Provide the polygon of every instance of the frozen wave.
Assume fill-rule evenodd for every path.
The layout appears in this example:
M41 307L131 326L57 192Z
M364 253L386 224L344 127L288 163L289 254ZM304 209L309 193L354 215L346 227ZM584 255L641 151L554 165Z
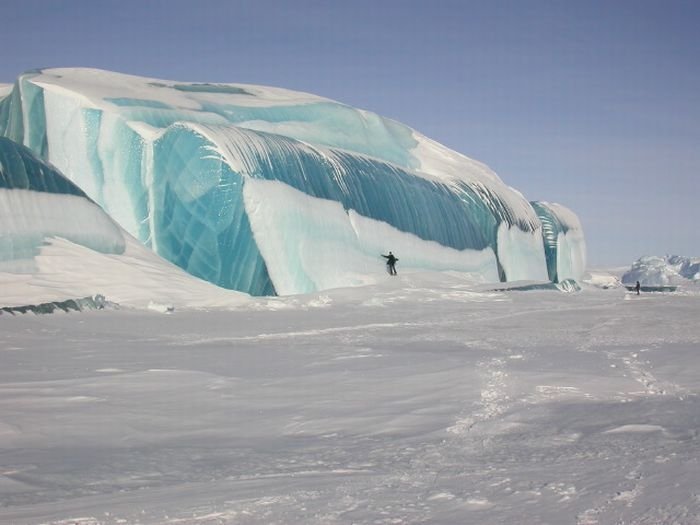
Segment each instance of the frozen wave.
M123 231L108 215L73 183L62 176L55 168L40 160L28 149L6 138L0 137L0 282L2 307L19 307L32 304L46 311L54 307L41 304L62 305L69 299L101 294L111 300L125 305L143 307L153 300L159 300L180 306L231 306L245 301L246 297L241 294L221 289L194 278L156 255Z
M102 253L123 253L125 244L120 228L93 202L78 188L53 168L37 158L26 148L8 139L0 137L0 268L17 268L37 255L40 247L47 237L60 237Z
M585 271L586 257L586 248L582 226L577 216L569 209L559 204L544 202L531 202L542 224L542 232L547 264L548 278L554 282L559 282L569 279L579 279Z
M304 253L304 264L281 244L261 246L257 239L293 237L308 250L323 249L322 239L346 235L350 216L377 223L377 228L351 240L350 253L398 251L403 270L458 270L478 273L480 279L527 280L579 278L586 260L581 229L567 226L573 213L558 214L562 226L555 240L543 239L542 218L521 194L504 184L487 166L446 148L398 122L324 98L282 89L240 84L178 83L87 69L54 69L30 72L19 77L10 94L0 100L0 134L22 143L57 167L127 231L156 252L192 274L223 287L258 295L297 293L366 281L376 271L344 264L328 268L307 261L324 259L318 252ZM282 202L264 202L272 217L252 217L244 196L246 185L259 181L277 181L287 187L274 194L295 195L293 189L307 196ZM284 221L294 211L287 205L320 207L319 200L336 201L347 216L340 222L329 215L305 224ZM410 253L399 253L394 236L382 237L387 230L412 239ZM297 217L318 215L316 210L296 209ZM268 198L257 192L257 203Z

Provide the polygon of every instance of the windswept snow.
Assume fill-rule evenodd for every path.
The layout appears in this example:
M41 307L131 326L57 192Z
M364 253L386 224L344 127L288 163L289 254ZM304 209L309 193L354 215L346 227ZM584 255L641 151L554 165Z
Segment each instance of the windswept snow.
M700 522L700 374L698 366L700 290L691 286L681 293L631 294L620 287L607 290L588 285L580 293L494 291L489 285L469 285L459 273L401 273L376 285L282 298L257 298L232 310L199 311L157 308L168 301L155 301L151 310L121 309L41 316L0 316L0 522L15 525L345 523L371 524L406 523L692 524ZM159 284L144 284L143 294Z
M137 241L125 233L125 252L120 254L103 254L61 238L51 238L46 240L39 253L31 261L31 267L24 266L8 271L0 271L0 306L19 306L72 299L100 294L109 300L125 307L144 308L153 302L173 307L198 308L213 307L236 308L250 300L246 294L220 288L192 276L156 255Z

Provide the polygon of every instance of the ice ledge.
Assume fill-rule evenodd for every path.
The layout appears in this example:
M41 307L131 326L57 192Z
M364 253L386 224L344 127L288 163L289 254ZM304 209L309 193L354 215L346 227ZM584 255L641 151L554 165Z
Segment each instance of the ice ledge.
M0 315L5 314L9 314L13 315L30 313L39 314L51 314L57 312L63 312L93 310L101 310L107 308L117 308L118 304L107 301L103 295L98 294L94 296L75 299L69 299L62 301L56 301L44 303L19 306L12 306L0 307Z

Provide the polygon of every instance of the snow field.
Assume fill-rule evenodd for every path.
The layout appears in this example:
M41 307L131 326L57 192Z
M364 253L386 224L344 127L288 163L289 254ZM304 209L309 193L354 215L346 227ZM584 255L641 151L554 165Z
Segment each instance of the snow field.
M698 523L700 519L700 471L698 463L700 416L697 315L700 293L635 295L590 287L573 295L553 291L499 292L469 285L457 274L401 274L374 285L285 298L257 298L234 310L156 312L128 309L45 316L0 316L0 523L55 524L424 523Z

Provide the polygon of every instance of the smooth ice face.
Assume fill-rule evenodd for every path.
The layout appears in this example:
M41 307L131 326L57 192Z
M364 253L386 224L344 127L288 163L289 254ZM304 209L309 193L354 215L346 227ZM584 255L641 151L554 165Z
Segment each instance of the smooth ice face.
M168 246L175 248L168 258L202 278L217 276L217 280L269 275L271 284L278 293L289 294L374 281L384 268L379 255L392 249L402 258L401 267L434 270L454 270L478 274L481 279L497 280L499 264L495 255L499 244L498 225L512 220L522 236L510 244L504 242L505 252L525 245L521 252L540 254L540 262L515 268L527 279L546 279L538 222L528 224L494 195L480 196L472 186L440 183L378 159L340 150L319 147L276 135L229 127L185 124L171 127L154 145L154 193L158 210L176 210L171 214L156 212L153 242L163 254ZM182 223L175 231L195 232L191 237L171 234L166 238L158 232L172 232L172 225ZM369 220L376 225L360 233L355 225ZM241 285L255 292L254 279ZM223 254L238 253L235 258L224 261ZM262 185L262 181L278 181L277 185ZM241 208L240 193L245 196L245 209ZM224 245L229 242L237 244L235 250ZM484 263L484 252L488 254L489 265ZM532 229L525 234L520 228Z
M499 225L498 232L498 242L501 266L507 279L511 281L530 280L548 280L545 258L542 242L542 235L539 228L532 232L525 232L517 227L504 222Z
M548 278L554 282L561 282L567 279L579 280L585 271L586 249L582 228L578 218L571 210L559 204L544 202L531 202L533 207L537 213L542 225L542 234L547 266Z
M255 294L296 293L371 281L378 269L369 261L390 249L398 253L402 270L455 270L475 274L479 279L522 280L548 279L547 263L559 247L567 245L567 253L557 258L559 278L575 277L583 263L582 239L568 233L554 246L543 245L540 217L520 193L506 186L487 166L450 150L397 122L317 96L282 89L248 85L176 83L87 69L56 69L27 73L19 78L10 93L0 100L0 134L21 142L58 167L133 236L188 272L221 286ZM326 239L344 239L352 256L324 267L321 255L290 249L289 242L268 242L276 236L313 249L323 249ZM268 196L263 194L257 181L278 181ZM362 233L355 228L359 223L375 225ZM333 201L335 206L319 205L320 200ZM257 208L268 210L264 218ZM291 213L299 222L287 220Z
M46 239L52 237L60 237L102 253L122 253L126 244L118 226L78 188L50 166L38 159L26 148L8 139L0 137L0 271L19 271L31 267L33 259Z
M399 268L428 268L436 270L454 270L474 275L477 280L498 281L494 253L489 247L481 251L449 248L432 241L425 241L413 234L403 232L384 222L365 217L351 210L347 212L339 202L311 197L280 182L253 179L245 182L244 199L256 243L265 261L272 281L279 294L307 292L334 287L356 286L380 281L386 274L380 254L387 252L386 246L391 246L393 251L400 255Z

